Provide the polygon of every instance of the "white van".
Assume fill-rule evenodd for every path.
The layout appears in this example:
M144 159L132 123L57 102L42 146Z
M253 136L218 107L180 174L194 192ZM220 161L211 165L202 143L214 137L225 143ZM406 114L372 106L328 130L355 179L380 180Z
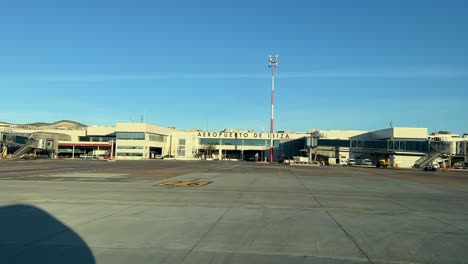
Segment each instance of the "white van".
M458 162L454 164L453 168L456 169L468 169L468 162Z

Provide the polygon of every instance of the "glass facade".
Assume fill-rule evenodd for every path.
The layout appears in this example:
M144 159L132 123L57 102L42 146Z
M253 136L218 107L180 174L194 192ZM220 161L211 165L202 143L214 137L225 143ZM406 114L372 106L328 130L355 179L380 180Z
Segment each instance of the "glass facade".
M230 145L239 146L252 146L269 147L270 145L270 140L266 139L218 139L204 138L199 140L199 145L207 145L211 143L215 145L219 145L232 146ZM279 140L273 140L274 146L278 147L280 142Z
M417 152L427 152L429 148L428 145L428 141L403 140L395 139L394 141L384 140L354 140L351 148L360 148L382 150L387 150L390 146L390 149L395 148L395 150ZM326 139L318 139L318 146L335 147L350 147L350 140Z
M377 141L373 140L375 141L364 141L364 148L377 149L387 149L387 141Z
M417 152L428 152L429 150L429 142L427 141L407 141L406 144L406 149L409 150Z
M156 134L149 134L149 140L151 141L162 142L166 142L166 140L167 136Z
M145 140L145 133L141 132L117 132L116 134L116 138L122 140Z
M141 146L117 146L117 149L142 149L145 147Z
M132 157L142 157L143 155L143 153L133 153L121 152L117 152L117 156L120 156L125 157L123 156Z
M365 149L370 149L392 151L396 151L419 152L427 152L429 149L428 141L420 141L406 140L397 139L393 140L360 140L352 141L352 148Z
M221 144L224 145L242 145L242 140L240 139L223 139Z
M59 148L58 151L58 153L64 154L67 153L65 154L70 154L74 153L75 155L77 154L81 154L85 153L85 151L81 149L75 148L74 150L71 148Z
M222 140L220 139L211 139L205 138L207 139L200 139L199 141L199 145L207 145L211 143L212 144L217 145L221 145L220 141Z
M19 144L26 144L29 138L24 136L14 135L7 134L3 134L2 136L2 140L4 141L8 141L13 142Z
M350 140L331 139L318 139L318 145L321 146L339 147L349 147L350 145Z
M79 139L80 142L108 142L112 140L114 140L117 138L110 136L80 136Z

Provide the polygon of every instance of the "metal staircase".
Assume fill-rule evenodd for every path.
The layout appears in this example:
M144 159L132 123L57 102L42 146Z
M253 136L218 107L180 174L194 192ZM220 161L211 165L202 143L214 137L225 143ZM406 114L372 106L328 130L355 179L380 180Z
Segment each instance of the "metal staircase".
M31 158L35 156L35 151L32 156L28 156L32 151L41 150L51 152L56 148L58 140L60 139L61 134L47 133L24 134L22 133L0 133L0 144L7 147L13 149L17 149L11 154L7 156L12 159Z
M414 167L417 168L423 167L427 165L433 161L435 159L440 156L445 154L450 153L450 144L449 142L439 141L432 141L430 145L430 152L423 156L415 162Z
M423 167L430 163L431 162L436 158L443 154L442 152L432 152L434 153L429 153L423 156L415 162L414 167L417 168Z

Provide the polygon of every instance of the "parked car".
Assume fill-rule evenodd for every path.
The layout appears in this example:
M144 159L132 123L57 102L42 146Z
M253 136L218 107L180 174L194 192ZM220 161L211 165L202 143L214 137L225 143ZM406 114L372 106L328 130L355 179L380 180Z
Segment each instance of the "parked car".
M157 159L164 159L164 156L160 154L155 154L154 158Z
M440 169L440 165L437 163L431 163L433 164L429 164L423 167L424 171L437 171L435 170Z
M79 156L80 158L87 159L93 159L97 158L97 156L92 154L92 153L88 154L83 154Z
M356 163L354 159L349 159L347 163L348 166L352 166L356 165Z
M343 166L347 166L348 165L346 160L340 160L340 163L339 164Z
M454 164L453 168L456 169L468 169L468 162L458 162Z
M365 159L362 161L362 165L372 165L372 161L369 159Z

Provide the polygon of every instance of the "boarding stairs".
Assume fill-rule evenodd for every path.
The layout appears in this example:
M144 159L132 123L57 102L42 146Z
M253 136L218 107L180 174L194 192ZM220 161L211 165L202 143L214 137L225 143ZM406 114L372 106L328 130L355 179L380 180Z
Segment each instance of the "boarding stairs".
M433 153L429 153L423 156L415 162L414 167L416 168L420 168L425 166L432 162L432 161L444 153L440 152L431 152Z
M423 167L429 164L435 160L433 159L435 159L441 156L446 155L450 153L450 144L449 142L441 141L432 141L430 145L430 152L423 156L415 162L414 167L416 168Z

